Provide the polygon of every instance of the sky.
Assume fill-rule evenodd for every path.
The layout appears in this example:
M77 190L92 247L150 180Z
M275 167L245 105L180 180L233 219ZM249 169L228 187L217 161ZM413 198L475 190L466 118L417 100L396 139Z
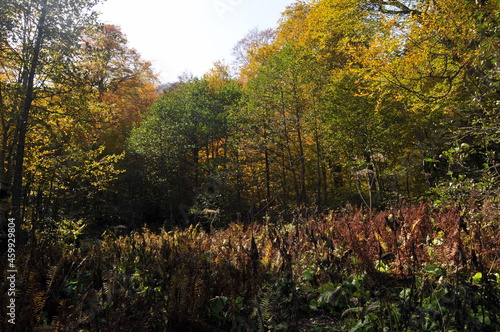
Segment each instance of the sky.
M184 73L190 73L196 76L201 76L213 67L214 62L220 60L232 61L232 50L235 44L240 40L252 29L256 27L260 29L275 28L282 12L296 0L139 0L137 0L108 0L103 4L99 5L97 9L101 14L101 22L119 25L129 41L129 47L136 49L141 55L143 59L152 62L154 70L158 73L162 83L173 82Z

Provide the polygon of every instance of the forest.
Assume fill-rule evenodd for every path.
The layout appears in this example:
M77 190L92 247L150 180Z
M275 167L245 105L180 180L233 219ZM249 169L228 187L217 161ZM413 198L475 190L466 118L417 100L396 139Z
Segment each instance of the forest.
M500 331L500 0L299 0L284 9L275 29L252 29L233 46L233 60L219 60L201 77L186 73L173 82L161 82L151 63L135 50L119 26L101 22L95 7L101 0L0 0L0 273L0 331Z

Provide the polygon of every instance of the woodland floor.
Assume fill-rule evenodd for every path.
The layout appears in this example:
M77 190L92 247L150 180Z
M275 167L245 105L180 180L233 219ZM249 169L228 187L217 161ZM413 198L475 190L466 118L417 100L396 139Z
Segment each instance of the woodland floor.
M353 210L317 215L297 214L292 221L277 220L260 224L234 224L207 232L195 226L182 230L153 232L145 228L123 237L108 231L99 239L77 238L61 233L57 236L43 236L37 243L24 246L18 253L17 331L332 331L498 331L500 327L500 253L498 242L500 235L500 211L496 202L486 202L480 207L471 206L461 209L453 206L437 208L425 204L400 207L380 212ZM1 303L0 315L6 317L6 303ZM2 331L13 327L4 322Z

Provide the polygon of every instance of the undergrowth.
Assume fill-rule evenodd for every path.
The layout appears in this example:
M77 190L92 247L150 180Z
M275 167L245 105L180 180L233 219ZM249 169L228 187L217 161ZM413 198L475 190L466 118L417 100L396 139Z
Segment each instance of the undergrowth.
M433 208L429 205L404 206L380 212L353 209L329 214L297 214L292 221L274 220L259 224L231 224L224 229L215 229L209 233L195 226L183 230L155 233L145 228L126 236L117 236L108 231L99 239L80 238L69 242L63 237L40 236L37 242L24 247L18 253L19 264L16 330L21 331L470 331L500 331L500 254L498 243L500 236L500 213L498 202L493 200L478 206ZM4 297L1 301L0 316L6 317ZM7 331L11 326L4 322L1 329ZM1 288L8 289L3 275Z

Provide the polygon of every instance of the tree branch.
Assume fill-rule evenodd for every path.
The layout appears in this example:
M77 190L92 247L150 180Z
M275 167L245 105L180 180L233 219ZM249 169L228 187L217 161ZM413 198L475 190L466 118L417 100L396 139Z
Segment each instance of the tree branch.
M377 6L380 11L381 12L385 14L414 14L419 15L422 13L416 9L412 9L400 1L394 0L370 0L373 4ZM396 9L390 9L390 7L394 7Z

